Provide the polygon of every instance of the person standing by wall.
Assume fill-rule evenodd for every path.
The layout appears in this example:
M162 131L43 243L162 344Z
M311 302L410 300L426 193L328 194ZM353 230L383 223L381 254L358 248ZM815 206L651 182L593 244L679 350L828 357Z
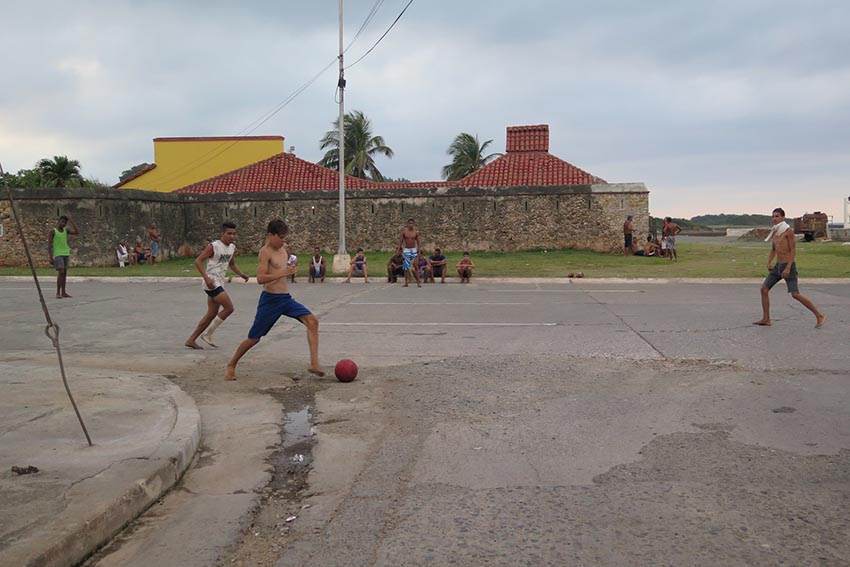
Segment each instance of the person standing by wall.
M161 235L157 228L155 223L150 223L149 229L150 249L150 264L154 265L159 258L160 250L160 243Z
M50 231L48 238L48 252L51 265L53 265L57 272L57 287L56 298L59 299L72 297L66 291L67 272L69 265L70 249L68 243L68 235L78 235L79 231L77 226L73 219L66 215L63 215L58 218L57 226ZM71 229L66 227L70 221Z
M415 218L409 218L406 227L402 232L399 245L402 249L404 261L405 282L404 287L408 287L410 279L411 268L418 287L421 287L419 272L415 264L421 244L419 231L415 228Z
M623 226L624 242L624 255L628 256L632 254L633 245L633 215L629 214Z

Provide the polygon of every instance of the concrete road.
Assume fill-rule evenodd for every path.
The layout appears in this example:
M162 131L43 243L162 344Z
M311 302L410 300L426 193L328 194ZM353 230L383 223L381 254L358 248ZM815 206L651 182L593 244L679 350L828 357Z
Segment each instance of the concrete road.
M304 483L280 497L281 477L299 472L272 456L280 441L253 452L241 470L223 463L221 473L252 478L227 494L250 489L260 496L238 508L175 508L164 520L151 521L98 561L99 565L134 564L132 548L151 550L139 541L153 542L158 564L301 565L843 565L850 563L850 362L846 338L850 329L850 285L803 285L801 290L827 314L827 326L815 331L814 318L778 287L774 292L774 327L750 326L760 315L757 285L589 284L488 284L429 286L421 289L375 284L295 285L293 293L321 317L321 352L326 365L348 356L360 363L361 375L351 385L301 379L307 361L305 336L296 323L286 322L244 360L237 385L221 383L222 366L251 324L257 293L256 286L231 286L238 313L221 329L221 351L184 352L180 346L204 308L197 284L74 284L74 300L50 301L64 327L71 360L84 365L122 351L128 365L171 374L195 398L202 416L231 396L282 402L284 413L303 409L305 392L316 396L306 409L315 427L301 454L311 464ZM37 306L27 285L0 284L4 307L12 321L0 334L4 354L31 358L41 340ZM216 445L201 469L188 472L187 483L239 453L239 443L222 441L227 422L246 410L217 415L209 437ZM180 552L195 545L201 560L185 563ZM165 528L194 525L211 529L202 539L196 531Z

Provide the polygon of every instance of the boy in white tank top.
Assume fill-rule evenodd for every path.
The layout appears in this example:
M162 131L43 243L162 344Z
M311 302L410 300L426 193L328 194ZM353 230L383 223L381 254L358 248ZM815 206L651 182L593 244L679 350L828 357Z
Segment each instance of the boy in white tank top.
M236 224L226 221L223 225L220 240L212 241L195 260L195 265L203 278L203 289L207 296L208 311L201 319L192 335L187 340L184 346L194 349L203 349L196 341L199 337L211 347L218 348L213 339L213 333L235 310L231 299L223 287L228 267L247 282L249 277L238 268L235 262L235 256ZM201 264L206 260L206 268Z

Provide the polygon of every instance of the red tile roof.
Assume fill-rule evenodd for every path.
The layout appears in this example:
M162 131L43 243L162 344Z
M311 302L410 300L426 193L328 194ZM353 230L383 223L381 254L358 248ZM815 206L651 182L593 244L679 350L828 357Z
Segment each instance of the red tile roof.
M602 179L592 175L579 168L548 153L549 145L549 125L532 125L507 127L506 153L481 169L458 181L459 186L544 186L583 185L607 183Z
M506 151L510 153L515 152L527 151L548 152L549 148L549 130L548 125L532 125L530 126L519 126L507 127Z
M459 181L405 182L379 182L346 176L346 189L381 189L427 187L466 187L551 186L604 184L606 181L548 153L549 135L548 125L507 127L507 153L489 164ZM338 188L338 172L298 158L293 154L281 153L259 162L185 187L175 191L182 193L197 193L334 190Z
M546 152L538 151L524 151L520 152L509 152L456 183L460 186L500 187L513 186L529 186L533 187L546 186L580 185L601 184L607 182Z
M258 192L267 191L305 191L328 190L338 188L339 177L338 172L301 159L290 153L280 153L261 161L209 179L182 188L175 191L182 193ZM380 185L371 181L346 175L345 183L346 189L358 189L373 188Z

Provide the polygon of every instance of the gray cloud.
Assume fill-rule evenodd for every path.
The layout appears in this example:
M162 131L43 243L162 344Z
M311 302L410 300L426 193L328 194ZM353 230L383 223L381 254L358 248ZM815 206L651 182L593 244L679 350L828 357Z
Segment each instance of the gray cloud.
M387 175L436 180L451 139L460 131L473 131L503 150L505 125L550 123L552 153L611 181L645 181L653 191L652 208L660 214L691 214L772 207L777 200L840 213L840 199L850 192L850 38L846 32L850 5L844 1L726 0L708 3L600 1L451 2L418 0L375 52L348 72L347 108L364 110L397 154L380 166ZM151 139L158 136L237 134L336 57L336 1L232 3L224 0L167 2L78 2L70 12L66 3L37 0L8 7L0 48L5 88L0 89L0 160L7 170L29 167L42 156L65 153L82 161L86 173L112 183L127 166L153 159ZM334 68L254 134L283 134L302 158L319 160L318 140L336 117ZM367 49L404 5L406 0L386 0L375 20L345 57L350 63ZM346 35L350 38L372 5L372 0L346 0Z

